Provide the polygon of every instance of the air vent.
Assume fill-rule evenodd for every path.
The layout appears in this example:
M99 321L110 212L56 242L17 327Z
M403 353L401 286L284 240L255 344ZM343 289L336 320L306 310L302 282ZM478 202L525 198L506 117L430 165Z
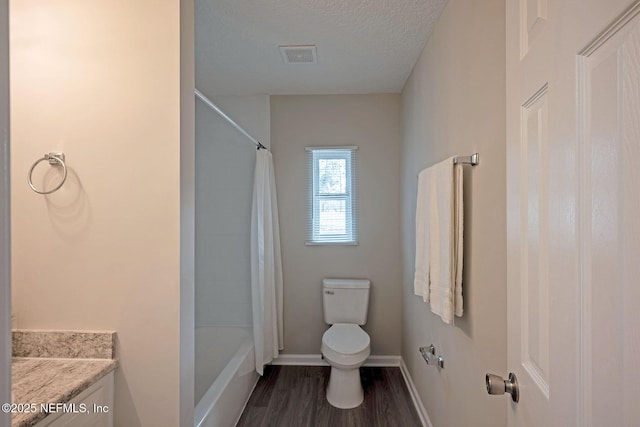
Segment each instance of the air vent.
M316 45L305 45L303 46L279 46L283 60L286 64L302 64L317 63Z

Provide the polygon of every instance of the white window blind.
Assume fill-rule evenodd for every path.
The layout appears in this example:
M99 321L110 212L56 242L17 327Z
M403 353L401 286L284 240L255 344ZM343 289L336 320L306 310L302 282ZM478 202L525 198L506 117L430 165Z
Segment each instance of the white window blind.
M307 245L324 244L357 244L357 214L356 193L357 187L356 158L357 147L307 147L308 187L308 222Z

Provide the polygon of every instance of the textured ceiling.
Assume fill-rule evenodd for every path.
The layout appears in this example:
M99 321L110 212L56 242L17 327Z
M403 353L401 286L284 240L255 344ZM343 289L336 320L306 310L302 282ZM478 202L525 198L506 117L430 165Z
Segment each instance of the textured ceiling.
M207 95L289 94L380 93L397 92L401 90L447 0L196 0L196 86ZM300 45L313 44L317 46L318 64L284 64L278 45Z

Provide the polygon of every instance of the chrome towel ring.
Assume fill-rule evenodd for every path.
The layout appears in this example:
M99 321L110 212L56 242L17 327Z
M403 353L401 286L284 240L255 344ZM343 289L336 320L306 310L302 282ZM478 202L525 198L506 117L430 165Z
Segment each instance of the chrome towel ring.
M60 189L65 182L67 178L67 168L65 162L65 157L64 153L60 152L52 152L47 154L46 154L41 158L36 161L31 167L28 174L28 181L29 185L34 192L45 195L50 194ZM61 182L54 188L48 191L41 191L37 189L34 185L32 181L32 175L33 171L37 165L41 162L47 160L50 165L58 165L62 166L63 170L63 177Z

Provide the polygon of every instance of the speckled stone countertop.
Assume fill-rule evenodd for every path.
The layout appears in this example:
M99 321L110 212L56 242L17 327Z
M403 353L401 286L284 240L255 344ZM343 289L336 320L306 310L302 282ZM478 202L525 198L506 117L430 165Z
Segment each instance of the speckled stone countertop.
M114 357L115 332L14 331L12 375L12 389L16 403L35 404L39 407L41 403L64 403L68 402L118 366ZM46 413L38 411L34 413L14 413L12 417L12 427L29 427L46 417Z
M115 341L116 333L111 331L104 332L100 331L95 332L87 331L61 331L39 330L17 330L12 331L13 357L33 357L66 358L115 359Z

